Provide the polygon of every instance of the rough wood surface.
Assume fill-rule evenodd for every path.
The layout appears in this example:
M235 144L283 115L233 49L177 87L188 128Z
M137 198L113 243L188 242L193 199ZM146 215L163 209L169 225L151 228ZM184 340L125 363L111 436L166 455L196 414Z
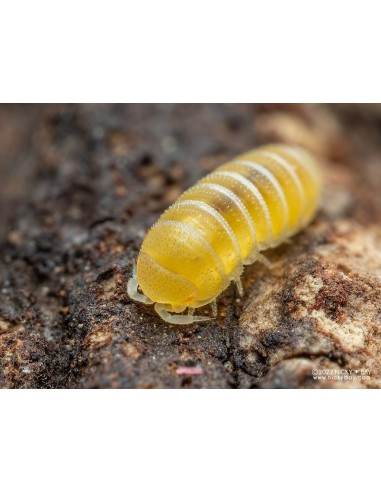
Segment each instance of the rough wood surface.
M381 107L376 105L134 105L8 106L0 106L0 387L11 388L218 388L381 387ZM144 234L157 217L185 189L210 170L239 153L271 140L302 144L320 157L325 182L323 206L314 223L287 244L269 252L270 268L257 264L246 268L243 279L246 294L239 300L232 286L219 298L219 315L213 322L185 327L173 327L161 321L150 307L131 302L126 293L126 283Z

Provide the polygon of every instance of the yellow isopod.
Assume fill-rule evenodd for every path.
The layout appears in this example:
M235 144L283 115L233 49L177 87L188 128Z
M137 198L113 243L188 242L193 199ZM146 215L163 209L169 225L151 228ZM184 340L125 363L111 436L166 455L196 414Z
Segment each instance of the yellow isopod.
M137 261L137 269L128 283L128 292L131 299L148 304L155 304L155 310L166 322L177 324L186 324L207 320L207 317L193 315L193 309L211 303L216 315L216 298L232 281L236 281L240 294L242 290L240 278L244 266L258 260L263 260L260 251L277 245L298 232L313 219L321 194L321 176L314 158L302 148L280 144L264 146L241 155L230 162L219 167L181 195L178 199L159 219L148 232L143 242ZM188 314L170 314L182 312L189 308Z

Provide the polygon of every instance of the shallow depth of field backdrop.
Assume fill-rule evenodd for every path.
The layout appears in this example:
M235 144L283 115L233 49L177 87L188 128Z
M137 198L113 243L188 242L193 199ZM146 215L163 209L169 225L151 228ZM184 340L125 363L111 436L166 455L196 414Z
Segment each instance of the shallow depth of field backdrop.
M181 105L0 105L0 387L12 388L258 388L381 387L381 105ZM266 253L272 266L256 264L246 268L243 278L245 293L240 301L232 285L218 298L219 316L210 322L182 327L165 324L150 307L130 301L125 286L144 235L163 210L200 177L236 155L266 142L283 142L301 144L319 157L325 180L322 208L313 223L288 243ZM210 314L208 306L199 313Z

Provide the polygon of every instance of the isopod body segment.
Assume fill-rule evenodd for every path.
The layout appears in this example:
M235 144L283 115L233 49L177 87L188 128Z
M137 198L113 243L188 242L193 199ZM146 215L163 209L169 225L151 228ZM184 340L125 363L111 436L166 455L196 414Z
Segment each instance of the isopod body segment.
M155 303L155 310L166 321L176 324L186 324L207 319L193 314L193 309L215 301L216 297L234 280L239 287L243 266L262 258L260 251L276 246L298 232L312 220L318 207L322 184L319 169L313 156L302 148L279 144L272 144L250 151L219 167L182 194L174 204L164 212L145 237L137 260L137 269L128 284L128 291L131 298L144 303ZM190 308L190 314L170 314L183 312L186 308Z

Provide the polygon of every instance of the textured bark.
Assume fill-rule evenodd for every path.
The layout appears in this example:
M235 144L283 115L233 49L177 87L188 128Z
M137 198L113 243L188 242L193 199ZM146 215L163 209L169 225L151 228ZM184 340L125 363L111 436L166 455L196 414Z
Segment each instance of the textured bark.
M0 262L0 386L11 388L218 388L381 387L381 138L381 110L379 105L134 105L10 106L0 106ZM159 215L187 187L220 164L243 151L272 140L302 144L319 156L324 175L324 196L322 208L314 222L291 241L267 253L271 267L256 264L246 268L243 278L245 293L241 300L231 286L219 297L219 315L213 322L176 328L160 320L151 307L131 302L126 293L126 283L144 234ZM208 307L199 312L211 313Z

